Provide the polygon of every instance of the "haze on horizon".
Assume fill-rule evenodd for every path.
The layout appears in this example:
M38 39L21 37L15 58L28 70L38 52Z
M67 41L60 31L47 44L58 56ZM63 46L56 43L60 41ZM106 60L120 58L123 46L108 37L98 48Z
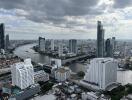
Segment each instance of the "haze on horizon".
M105 38L108 38L114 36L119 39L132 39L131 35L132 33L132 0L0 0L0 23L5 23L5 26L6 34L9 34L11 39L36 39L40 36L42 36L46 38L61 39L68 39L72 38L81 39L96 39L97 30L96 29L98 20L101 20L104 26L105 30Z

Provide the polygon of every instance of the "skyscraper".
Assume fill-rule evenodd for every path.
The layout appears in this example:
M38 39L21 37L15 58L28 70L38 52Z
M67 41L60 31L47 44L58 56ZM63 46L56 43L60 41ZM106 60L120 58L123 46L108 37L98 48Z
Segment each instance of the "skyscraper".
M58 53L60 58L63 54L63 45L64 44L60 43L59 44Z
M115 37L112 37L112 39L110 38L106 40L105 45L105 49L106 57L113 57L114 56L114 52L116 48L116 44Z
M84 78L84 81L86 81L90 84L94 86L99 88L100 89L105 90L109 85L113 85L112 84L117 82L117 69L118 65L117 61L112 58L94 58L94 59L90 61L89 69L88 69L86 74Z
M5 49L5 45L4 32L4 24L2 22L0 25L0 49Z
M7 33L5 41L6 46L5 44L5 49L8 50L9 45L10 47L9 35Z
M53 52L54 48L54 40L52 38L51 43L51 49Z
M113 49L113 46L111 42L111 39L110 38L106 40L105 45L105 49L106 57L113 57L113 51L112 53Z
M77 40L73 39L69 40L69 51L70 53L74 53L77 54Z
M41 52L45 52L45 42L46 44L45 38L39 37L39 49Z
M97 57L104 57L104 32L105 32L101 23L101 21L98 21L97 25L98 23L97 28Z
M15 64L11 66L11 70L12 80L12 84L17 86L22 89L24 89L28 87L33 84L34 84L34 72L33 67L31 63L31 59L27 59L25 60L24 61L24 62L15 63Z
M116 48L116 38L114 37L112 37L112 41L113 51L114 52Z

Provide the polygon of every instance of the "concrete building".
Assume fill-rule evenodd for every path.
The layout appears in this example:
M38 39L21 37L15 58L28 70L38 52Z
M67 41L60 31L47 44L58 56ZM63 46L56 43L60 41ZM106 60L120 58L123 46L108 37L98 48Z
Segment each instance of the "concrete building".
M5 28L3 23L1 23L0 26L0 49L5 49Z
M59 68L62 67L62 61L63 60L59 59L52 58L50 64L52 65L56 65L58 69Z
M59 43L58 54L60 58L63 54L63 44L61 43Z
M51 50L54 51L54 40L52 38L51 43Z
M12 91L11 87L12 89L12 85L9 83L5 83L4 85L3 83L2 89L2 93L6 93L10 95L11 95Z
M116 49L116 38L114 37L112 37L112 41L113 51L117 50Z
M41 81L45 82L49 80L49 74L48 74L43 70L41 70L34 73L34 79L36 83L40 81Z
M105 32L103 28L103 24L102 26L101 21L98 21L97 25L98 23L97 28L97 57L104 57L104 32Z
M93 92L88 92L86 93L82 93L82 94L81 97L82 95L82 100L99 100L99 97Z
M70 53L74 53L77 54L77 40L73 39L69 40L69 51Z
M45 52L45 42L46 44L45 38L39 37L39 49L41 52Z
M110 38L106 40L105 45L105 49L106 57L113 57L113 47L111 39Z
M45 44L45 48L47 51L48 53L50 51L51 45L51 41L48 39L46 39Z
M105 45L105 49L106 57L113 57L114 55L115 50L116 48L116 44L115 37L112 37L112 39L110 38L106 40Z
M6 36L5 43L5 49L8 50L10 45L9 37L8 33Z
M11 67L12 82L12 83L14 86L18 86L19 88L24 89L28 87L33 84L34 84L34 72L33 67L31 63L31 59L27 59L25 60L23 61L25 62L21 62L13 64Z
M118 65L117 61L116 61L112 58L94 58L94 59L90 61L89 69L88 69L86 74L84 78L84 81L91 85L92 85L98 88L99 89L104 90L111 85L116 83L117 81L117 69Z
M55 72L55 78L58 82L62 82L66 80L70 77L70 72L71 72L69 68L58 68L60 69L56 69Z
M97 93L91 92L84 93L86 92L82 93L81 98L81 100L111 100L111 98L110 97L106 97L103 95L98 95Z
M40 85L38 84L34 84L32 85L27 89L23 90L20 92L16 94L14 94L8 99L11 100L28 100L33 97L34 97L34 95L38 94L41 90L40 89Z

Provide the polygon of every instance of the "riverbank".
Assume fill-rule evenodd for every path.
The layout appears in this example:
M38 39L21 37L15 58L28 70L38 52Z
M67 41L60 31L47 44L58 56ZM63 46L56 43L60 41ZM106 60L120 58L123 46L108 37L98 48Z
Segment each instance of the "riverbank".
M17 48L15 49L14 54L18 56L19 57L24 58L22 59L31 58L33 62L38 63L46 64L50 64L50 61L52 58L48 56L42 55L38 53L36 53L33 49L32 51L32 47L36 45L37 44L28 44L30 45L25 45ZM124 71L118 71L117 74L117 82L121 83L123 85L130 83L132 83L132 71L128 70ZM73 62L75 63L72 63L69 67L72 71L76 73L81 70L82 71L86 71L85 66L86 68L86 65L82 65L84 64ZM27 51L29 52L26 52Z

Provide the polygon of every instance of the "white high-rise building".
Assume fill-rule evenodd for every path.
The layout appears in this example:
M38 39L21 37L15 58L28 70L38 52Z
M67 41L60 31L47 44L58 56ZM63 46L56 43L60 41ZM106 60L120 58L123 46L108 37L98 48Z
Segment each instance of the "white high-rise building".
M24 89L28 87L33 84L34 84L34 72L33 67L31 63L31 59L28 59L24 60L24 62L21 62L13 64L11 67L12 82L13 85L17 86L22 89Z
M39 37L39 49L41 52L45 52L45 42L46 44L45 38Z
M51 43L51 50L54 51L54 40L52 38Z
M84 78L84 82L85 81L89 84L97 86L100 90L101 89L105 90L107 86L111 85L112 84L117 82L117 68L118 64L117 61L116 61L112 58L93 58L95 59L91 60L89 67L89 69L88 69L86 74Z
M63 54L63 44L61 43L60 42L58 52L60 58Z

